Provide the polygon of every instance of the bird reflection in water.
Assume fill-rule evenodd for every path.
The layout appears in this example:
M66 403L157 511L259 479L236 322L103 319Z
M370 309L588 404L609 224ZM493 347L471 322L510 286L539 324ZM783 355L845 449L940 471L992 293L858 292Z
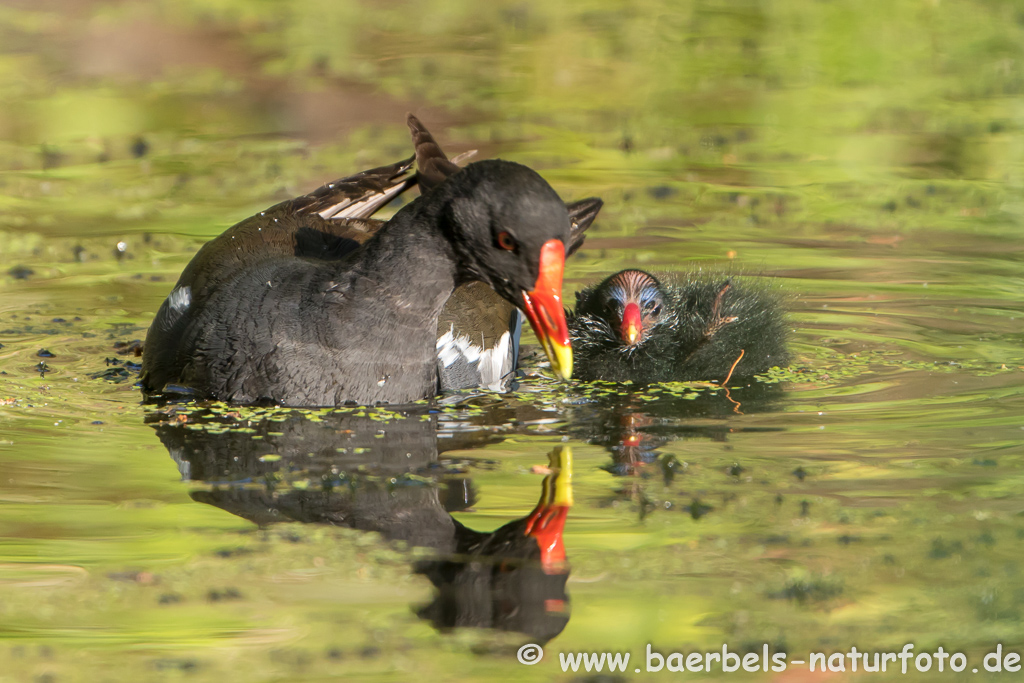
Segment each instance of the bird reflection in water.
M550 470L544 479L540 499L531 513L525 517L511 522L490 533L474 532L456 521L456 553L450 557L417 563L416 571L428 577L437 589L435 600L417 612L442 632L455 627L471 626L528 633L544 644L563 630L569 619L568 600L565 587L569 572L562 536L566 517L572 504L572 454L569 446L559 446L550 453Z
M614 500L632 501L641 520L663 505L649 487L650 480L659 480L666 487L679 488L677 480L689 465L675 455L659 450L671 441L701 439L727 443L730 434L740 431L778 431L771 427L737 426L733 418L737 415L736 404L742 402L744 414L773 411L785 393L778 384L767 384L755 381L737 387L679 395L662 392L654 402L644 390L612 392L576 407L569 421L571 436L607 448L612 459L602 468L623 481L613 495ZM714 509L695 495L685 508L696 520Z
M562 537L566 517L572 504L572 452L567 445L552 450L538 505L527 515L490 532L477 532L454 519L450 513L472 507L476 496L465 462L438 461L438 416L427 411L355 409L318 413L299 411L252 412L242 421L237 413L216 413L211 410L176 416L174 408L150 414L152 425L186 480L205 482L209 487L190 493L194 500L221 508L262 526L284 521L327 524L380 533L384 539L435 549L435 557L414 563L413 571L428 578L436 589L431 603L415 608L418 615L443 632L461 626L525 633L540 644L562 632L569 618L566 584L569 573ZM502 437L478 431L450 433L441 441L448 450L465 450Z

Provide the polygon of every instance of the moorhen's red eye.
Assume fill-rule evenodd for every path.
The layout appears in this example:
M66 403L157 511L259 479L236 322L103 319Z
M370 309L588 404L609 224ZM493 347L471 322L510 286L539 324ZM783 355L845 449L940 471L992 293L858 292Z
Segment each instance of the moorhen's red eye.
M503 249L510 251L516 250L517 244L512 235L506 231L502 231L497 236L498 245Z

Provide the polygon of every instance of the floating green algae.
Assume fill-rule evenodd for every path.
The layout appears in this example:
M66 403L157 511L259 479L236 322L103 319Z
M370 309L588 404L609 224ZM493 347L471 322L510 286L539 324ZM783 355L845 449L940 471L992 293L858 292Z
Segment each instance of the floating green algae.
M1023 432L1020 242L1024 189L1020 6L1012 2L653 2L627 7L604 2L242 3L9 6L0 11L0 395L0 528L0 669L14 680L553 680L560 652L669 650L758 649L763 642L792 651L946 646L978 660L996 643L1020 650ZM466 395L413 412L392 407L303 410L201 404L143 407L122 345L143 338L152 316L199 245L238 219L348 173L408 156L407 110L417 111L446 148L534 165L566 200L601 195L606 204L580 253L566 262L566 294L623 267L679 272L694 266L768 275L790 294L795 362L748 386L561 384L537 362L514 396ZM258 494L272 503L380 485L386 497L408 490L436 497L461 484L459 523L490 531L532 510L546 453L565 439L573 444L575 504L566 525L571 620L536 667L515 662L522 637L475 628L438 633L414 613L431 599L431 586L411 568L433 552L332 524L260 524L201 501L203 495ZM177 441L166 448L156 429L174 428L181 441L259 445L251 471L232 469L234 454L214 445L191 473ZM438 450L404 471L369 466L410 432ZM367 444L332 432L318 448L295 423L325 430L356 419Z

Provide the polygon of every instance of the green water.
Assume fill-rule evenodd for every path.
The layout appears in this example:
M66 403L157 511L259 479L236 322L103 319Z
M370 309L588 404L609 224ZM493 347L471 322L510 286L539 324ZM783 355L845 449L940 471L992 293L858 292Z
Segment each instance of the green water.
M700 679L699 673L638 673L648 642L661 652L786 650L792 660L812 651L933 651L964 652L965 672L916 674L920 680L985 680L980 660L996 646L1024 653L1024 275L1024 5L1008 0L815 1L465 2L85 2L0 5L0 530L0 681L588 680L558 667L558 652L619 651L633 654L623 680ZM569 291L626 266L679 272L699 267L774 276L791 295L793 366L759 387L722 392L682 387L563 386L530 377L516 397L455 397L438 413L233 412L225 406L162 414L144 405L115 343L139 339L196 248L239 219L337 177L409 155L404 113L415 111L452 155L469 149L534 165L567 200L600 195L606 204L581 253L566 266ZM562 443L571 445L574 503L565 526L567 621L537 666L519 665L515 651L532 636L489 628L438 629L418 614L436 598L433 586L413 565L435 559L433 550L340 526L316 505L380 494L418 519L449 523L441 498L467 528L488 532L529 515L543 492L538 466ZM712 673L712 679L819 680L795 664L785 673ZM906 678L898 673L853 673L836 680Z

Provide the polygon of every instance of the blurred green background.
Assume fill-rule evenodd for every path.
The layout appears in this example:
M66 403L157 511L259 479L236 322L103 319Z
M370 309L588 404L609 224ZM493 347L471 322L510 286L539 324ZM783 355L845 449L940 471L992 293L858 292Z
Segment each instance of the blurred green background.
M772 644L797 650L944 646L978 659L996 643L1022 650L1024 461L1024 276L1024 5L1015 0L598 1L495 2L366 0L117 2L16 0L0 3L0 503L0 681L235 680L607 680L559 673L554 651L617 649L639 656L649 641L666 651ZM774 276L791 295L795 368L778 374L787 393L773 411L694 416L672 407L650 418L662 454L686 465L673 484L651 473L622 478L607 470L611 452L579 426L606 418L569 390L527 386L521 401L553 412L555 421L534 435L458 452L481 494L473 510L456 516L471 528L493 529L530 511L540 480L529 472L564 435L576 444L576 502L566 530L573 617L540 666L516 664L516 639L473 629L439 635L410 607L429 601L430 585L409 571L417 552L353 531L298 523L265 531L216 507L200 505L149 425L137 391L107 363L115 342L140 338L178 274L201 243L254 212L341 176L410 155L405 113L419 115L450 155L471 149L535 166L567 200L599 195L606 205L581 254L567 265L567 290L629 265L667 272L703 267ZM501 420L469 403L449 416L483 432L504 428ZM623 404L661 402L665 393L621 391ZM764 680L816 680L796 669ZM274 486L307 485L301 473Z

